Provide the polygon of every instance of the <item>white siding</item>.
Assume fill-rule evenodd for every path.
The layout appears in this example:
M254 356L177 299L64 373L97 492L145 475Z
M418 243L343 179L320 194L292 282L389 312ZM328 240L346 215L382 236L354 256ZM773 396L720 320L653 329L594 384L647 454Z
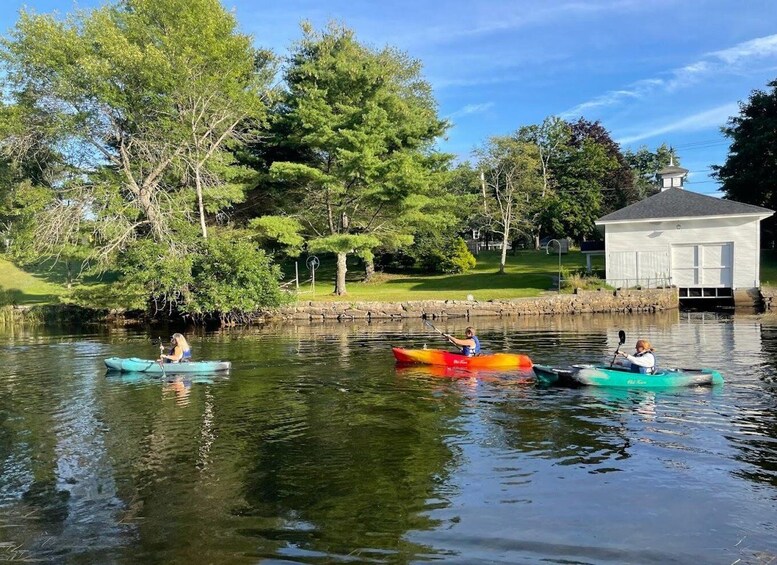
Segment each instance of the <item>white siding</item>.
M651 274L670 273L677 279L671 282L677 286L732 286L732 288L751 288L759 286L760 221L756 218L709 218L692 220L619 223L605 224L606 276L610 284L620 285L617 281ZM708 269L699 261L697 245L703 245L704 253L711 253L710 260L718 258L717 267ZM682 245L688 249L681 250Z

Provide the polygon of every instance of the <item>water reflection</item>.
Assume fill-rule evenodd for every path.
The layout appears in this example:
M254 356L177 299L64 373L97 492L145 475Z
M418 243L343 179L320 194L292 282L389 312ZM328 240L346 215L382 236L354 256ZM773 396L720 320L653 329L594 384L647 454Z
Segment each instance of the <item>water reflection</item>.
M264 559L289 562L407 562L440 559L455 562L719 562L777 553L772 530L777 501L776 418L774 325L761 318L667 313L652 315L538 317L473 321L486 348L527 353L537 362L554 365L610 360L622 327L631 340L650 338L663 365L720 368L727 379L724 387L658 391L598 389L543 389L535 386L530 371L468 371L395 365L389 346L447 348L417 320L280 325L216 333L190 332L198 357L233 361L233 371L227 378L155 378L142 375L106 375L101 359L110 356L147 356L155 353L148 334L130 329L105 329L82 335L31 328L0 335L0 509L0 542L0 557L79 562L254 563ZM472 321L455 319L434 323L444 332L458 334Z

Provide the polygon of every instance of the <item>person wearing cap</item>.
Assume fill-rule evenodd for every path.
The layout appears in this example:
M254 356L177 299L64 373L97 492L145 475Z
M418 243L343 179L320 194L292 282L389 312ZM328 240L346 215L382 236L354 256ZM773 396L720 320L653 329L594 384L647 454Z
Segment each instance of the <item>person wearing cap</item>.
M628 366L632 372L646 374L654 374L656 366L656 360L653 349L649 341L644 339L640 339L636 343L634 355L618 351L618 355L623 356L628 363Z
M191 348L183 335L179 333L174 333L171 338L171 347L168 354L161 354L159 361L163 361L167 363L178 363L184 361L190 361L192 356Z
M461 354L465 356L471 357L479 354L481 349L479 340L475 334L475 329L471 326L466 328L465 333L465 339L460 339L447 334L443 335L453 344L461 349Z

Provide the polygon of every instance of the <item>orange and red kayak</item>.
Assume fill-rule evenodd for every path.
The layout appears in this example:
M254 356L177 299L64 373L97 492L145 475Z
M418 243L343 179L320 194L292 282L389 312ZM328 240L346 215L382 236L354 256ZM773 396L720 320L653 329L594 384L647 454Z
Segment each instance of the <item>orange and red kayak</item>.
M396 361L403 363L417 363L433 365L439 365L472 369L514 369L531 368L533 364L530 358L526 355L521 354L501 353L487 354L470 357L442 350L426 349L412 349L392 348Z

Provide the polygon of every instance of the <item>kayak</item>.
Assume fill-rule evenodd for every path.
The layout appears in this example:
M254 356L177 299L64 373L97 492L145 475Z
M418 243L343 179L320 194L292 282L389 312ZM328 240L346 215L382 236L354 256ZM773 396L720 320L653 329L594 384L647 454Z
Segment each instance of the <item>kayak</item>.
M133 372L139 372L155 374L182 373L210 373L230 370L232 364L228 361L200 361L176 363L167 363L161 364L155 360L151 360L136 358L123 358L113 357L104 360L107 369L112 371Z
M700 369L660 369L657 373L651 374L635 373L623 368L588 365L574 365L568 368L558 368L541 365L535 365L533 369L540 383L561 386L592 386L615 387L648 388L663 388L722 384L724 380L721 374L716 370L704 368Z
M520 354L502 353L486 354L469 357L463 355L442 350L426 349L414 349L392 348L395 359L400 363L415 363L474 369L507 369L532 368L532 360L526 355Z

